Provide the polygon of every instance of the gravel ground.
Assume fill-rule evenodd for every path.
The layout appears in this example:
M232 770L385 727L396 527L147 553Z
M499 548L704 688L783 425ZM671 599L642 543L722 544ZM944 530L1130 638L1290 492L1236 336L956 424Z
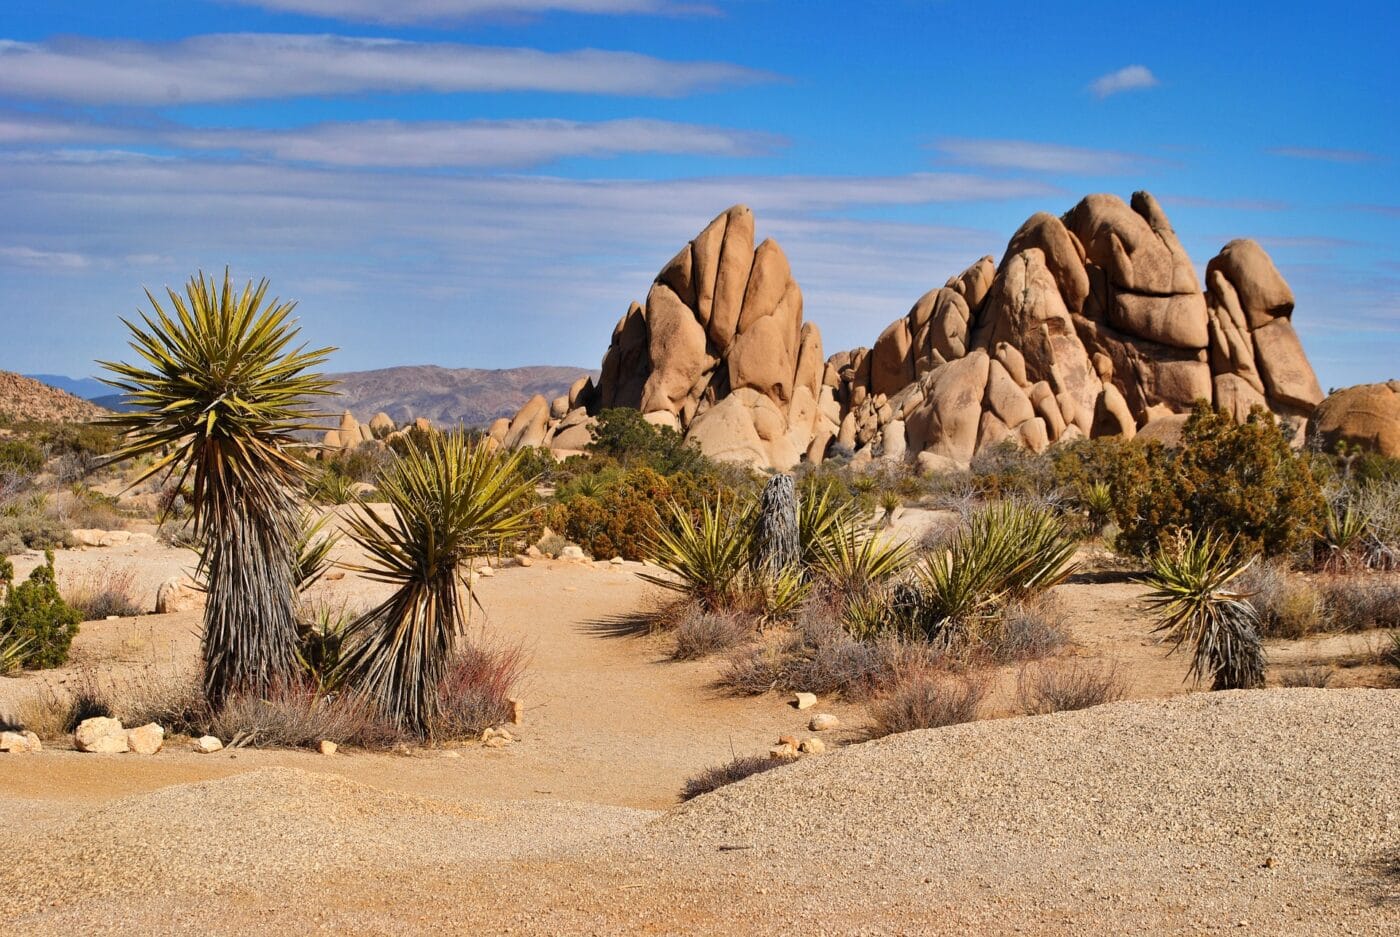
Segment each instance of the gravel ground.
M663 814L583 804L466 802L389 793L354 781L290 769L274 769L144 794L8 839L0 847L1 931L9 933L433 933L1133 933L1388 934L1400 927L1400 782L1394 741L1400 728L1400 693L1358 690L1272 690L1123 703L1055 716L987 722L892 737L756 776Z

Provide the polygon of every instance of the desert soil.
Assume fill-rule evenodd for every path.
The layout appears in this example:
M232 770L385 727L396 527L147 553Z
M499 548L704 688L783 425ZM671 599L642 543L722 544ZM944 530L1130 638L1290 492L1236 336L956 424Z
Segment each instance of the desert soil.
M544 561L479 581L488 634L524 643L532 655L521 741L499 750L474 745L393 755L242 750L201 757L175 742L155 757L82 755L54 745L38 756L0 756L0 933L541 933L1390 933L1400 926L1400 760L1392 743L1400 726L1400 696L1393 691L1342 689L1183 695L1186 662L1153 642L1139 587L1117 575L1087 574L1058 590L1070 612L1077 656L1115 660L1135 701L1050 717L1006 718L857 745L863 710L824 699L817 708L842 718L837 750L751 779L677 808L684 779L733 755L763 753L778 735L803 732L808 718L775 695L737 700L713 689L717 662L671 663L667 638L638 633L635 616L658 596L636 576L640 566ZM24 696L91 670L114 682L191 669L198 651L198 612L87 623L64 670L0 680L0 712L13 710ZM189 564L191 554L146 543L60 553L60 580L129 567L144 595ZM1270 647L1283 668L1318 660L1357 662L1368 654L1365 636L1341 636ZM322 586L324 599L356 605L372 600L381 588L350 575ZM1007 714L1015 672L1006 671L993 700Z

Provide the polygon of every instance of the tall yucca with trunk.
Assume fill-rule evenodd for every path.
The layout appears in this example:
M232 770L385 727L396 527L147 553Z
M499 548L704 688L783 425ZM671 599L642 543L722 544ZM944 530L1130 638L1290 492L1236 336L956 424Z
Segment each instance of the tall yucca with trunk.
M194 530L201 544L199 574L208 583L203 647L205 695L215 708L235 694L265 695L293 680L296 669L295 575L290 559L296 539L297 492L304 477L304 465L290 453L298 430L314 428L315 411L309 400L330 392L331 383L314 371L333 349L308 350L294 343L299 331L291 318L295 303L265 302L267 280L236 291L226 270L221 285L201 272L187 282L184 295L167 289L171 313L148 291L153 310L138 323L123 319L131 334L130 346L145 363L101 363L114 376L103 380L127 396L134 408L107 421L128 434L126 444L111 456L115 462L150 455L156 458L136 482L161 474L189 485Z
M397 586L391 597L353 622L348 628L339 679L366 696L396 725L424 736L432 734L438 691L469 617L470 583L463 569L474 558L495 553L501 543L526 533L531 517L519 507L535 482L520 471L522 452L507 455L492 450L489 440L474 444L462 433L433 434L392 461L378 484L378 497L389 504L389 517L364 506L347 521L350 534L368 554L368 563L357 568L368 577Z

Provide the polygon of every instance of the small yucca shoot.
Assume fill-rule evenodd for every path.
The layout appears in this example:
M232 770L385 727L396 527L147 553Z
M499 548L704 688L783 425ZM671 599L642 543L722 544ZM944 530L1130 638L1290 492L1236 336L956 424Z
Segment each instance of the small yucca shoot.
M1159 623L1155 631L1164 633L1173 653L1182 646L1190 646L1192 657L1189 677L1198 683L1210 675L1213 689L1248 689L1263 686L1265 659L1258 632L1258 616L1246 594L1231 587L1251 565L1254 559L1234 556L1234 542L1214 538L1208 533L1189 533L1162 548L1152 556L1145 583L1152 587L1146 603L1158 613Z
M643 579L671 590L682 592L699 602L707 610L722 609L732 604L742 587L752 553L753 531L752 509L727 508L718 501L702 505L698 518L693 520L687 512L674 503L669 505L669 523L665 520L651 532L649 553L657 565L671 573L674 578L642 574Z

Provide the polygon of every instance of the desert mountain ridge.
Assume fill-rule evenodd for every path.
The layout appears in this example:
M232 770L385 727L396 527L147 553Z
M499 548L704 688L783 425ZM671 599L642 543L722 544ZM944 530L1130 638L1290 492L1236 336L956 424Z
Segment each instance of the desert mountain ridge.
M109 411L97 404L35 379L7 371L0 371L0 418L19 421L60 422L86 422L100 418Z
M338 383L338 396L324 399L319 405L328 413L338 414L348 410L364 423L382 411L400 425L421 417L441 426L464 424L475 427L512 414L536 394L550 399L564 393L582 375L591 374L596 378L598 371L583 367L540 365L498 369L450 368L433 365L409 365L328 375Z

